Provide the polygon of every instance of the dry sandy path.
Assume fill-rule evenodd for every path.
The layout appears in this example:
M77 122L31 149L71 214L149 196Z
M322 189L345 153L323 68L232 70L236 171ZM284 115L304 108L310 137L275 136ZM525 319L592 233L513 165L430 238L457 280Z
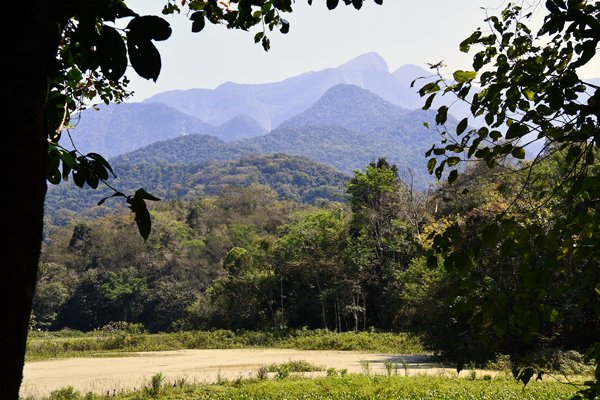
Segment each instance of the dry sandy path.
M426 365L423 357L402 356L387 354L333 351L311 351L276 349L233 349L231 350L189 350L133 353L128 357L102 358L76 358L26 363L24 371L24 380L21 391L21 396L46 396L53 390L69 385L83 393L90 392L103 393L138 388L146 384L153 375L161 372L169 382L184 378L189 382L215 382L219 377L233 379L240 377L245 378L256 376L256 372L260 367L276 363L285 363L292 360L303 360L316 365L341 369L345 368L350 372L364 372L366 360L372 373L381 373L385 372L384 361L391 361L399 367L398 373L404 374L404 361L411 370L423 373L446 373L448 369L432 368L432 364Z

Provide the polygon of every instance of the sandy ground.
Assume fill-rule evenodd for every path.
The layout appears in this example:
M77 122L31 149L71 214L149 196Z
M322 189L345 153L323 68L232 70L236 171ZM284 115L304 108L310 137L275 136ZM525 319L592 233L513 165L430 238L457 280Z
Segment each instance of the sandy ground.
M232 350L190 350L134 353L128 357L102 358L76 358L26 363L24 371L24 380L21 390L21 396L46 396L52 391L65 386L72 386L80 392L111 393L144 386L154 374L162 373L167 381L174 382L178 379L185 379L187 383L215 382L219 379L230 379L255 377L258 369L262 366L285 363L291 360L303 360L313 364L329 368L346 369L350 372L364 373L367 361L371 373L385 374L384 361L392 361L397 369L394 373L411 375L418 374L456 374L455 370L448 368L435 368L427 361L427 357L335 351L310 351L275 349L234 349Z

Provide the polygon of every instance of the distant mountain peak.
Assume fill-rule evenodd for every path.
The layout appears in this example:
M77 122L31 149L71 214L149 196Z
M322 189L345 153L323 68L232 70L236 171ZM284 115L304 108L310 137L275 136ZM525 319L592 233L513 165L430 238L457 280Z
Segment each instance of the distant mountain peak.
M344 70L355 70L368 71L372 70L384 72L389 72L389 68L386 61L382 56L375 52L370 52L361 55L339 66L338 68Z
M376 104L382 108L386 109L391 108L398 109L399 112L401 109L367 89L358 86L353 84L347 84L343 83L329 88L317 102L309 109L320 108L325 104L329 104L333 103L345 107L358 108L354 111L360 111L360 108L368 102L372 104Z
M339 84L328 89L316 103L301 114L291 118L279 126L286 127L313 126L317 125L328 126L338 126L350 129L357 129L361 132L366 133L391 122L407 112L405 110L391 103L370 91L352 84Z
M418 78L425 78L425 80L421 82L417 82L423 84L429 81L430 77L434 76L433 71L425 69L417 65L413 64L407 64L400 67L394 71L392 75L394 76L396 80L404 86L409 85L413 81Z

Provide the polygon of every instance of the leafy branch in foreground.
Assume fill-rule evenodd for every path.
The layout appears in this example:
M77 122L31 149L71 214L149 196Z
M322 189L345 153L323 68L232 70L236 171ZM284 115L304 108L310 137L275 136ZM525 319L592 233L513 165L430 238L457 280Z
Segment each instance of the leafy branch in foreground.
M597 161L600 132L600 88L578 77L578 69L594 61L600 38L600 2L548 0L543 25L536 34L527 25L533 15L520 5L510 4L499 15L486 18L489 30L478 29L460 44L460 51L467 52L475 48L472 71L455 71L450 82L441 76L420 88L420 94L427 97L423 108L429 108L436 96L450 93L470 105L471 116L463 119L454 132L442 132L442 144L433 146L427 153L429 171L440 179L446 169L453 168L447 176L450 185L458 179L460 163L477 159L490 168L498 166L514 171L514 160L525 160L527 146L540 140L543 150L531 161L521 161L521 171L528 171L519 180L520 189L508 204L497 204L496 217L480 220L475 224L456 222L443 231L431 235L433 245L429 251L429 264L434 267L442 257L446 269L463 278L461 286L452 293L456 315L469 327L463 334L475 341L482 341L492 350L500 343L511 343L516 353L528 343L554 340L541 334L544 325L560 323L564 298L577 299L570 311L593 310L597 321L600 316L600 265L597 260L600 231L600 165ZM500 292L496 298L477 298L470 278L484 268L514 268L515 291L510 298ZM596 361L595 381L589 381L576 398L594 399L600 392L600 346L592 328L579 344L587 346L587 359ZM442 105L437 111L436 124L444 125L450 108ZM526 385L534 372L523 368L514 375ZM562 334L588 328L584 320L578 325L562 326ZM476 125L478 120L485 120L484 127L468 129L470 123Z

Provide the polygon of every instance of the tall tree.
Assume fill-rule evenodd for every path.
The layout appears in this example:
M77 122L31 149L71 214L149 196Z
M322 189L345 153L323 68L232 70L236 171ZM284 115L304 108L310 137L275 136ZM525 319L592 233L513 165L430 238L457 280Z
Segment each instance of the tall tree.
M127 7L123 0L101 0L92 2L33 0L25 5L10 3L4 11L10 16L23 16L18 25L5 29L7 59L5 65L11 76L3 86L3 96L7 101L5 112L12 132L6 136L6 165L16 166L5 177L4 186L12 192L5 197L1 217L11 231L2 246L6 255L4 277L0 287L3 303L11 305L6 309L4 336L7 351L2 358L2 370L7 372L0 377L0 398L17 399L22 376L26 340L40 252L46 179L56 183L71 174L76 185L96 187L112 173L110 167L100 155L71 153L57 144L71 113L81 109L88 99L98 96L105 102L123 99L127 94L125 72L129 61L136 73L145 78L156 80L160 72L160 56L152 41L168 39L171 32L169 25L159 17L138 15ZM289 23L281 17L281 12L292 12L292 0L265 1L233 0L224 3L211 0L185 0L179 4L189 7L193 32L202 31L206 20L214 24L224 23L228 28L247 30L256 25L263 26L263 31L254 37L267 51L270 45L267 33L277 27L283 34L289 31ZM147 237L151 226L145 200L156 199L140 189L133 195L127 196L117 191L115 195L125 197L135 216L141 235ZM163 13L179 12L178 2L168 0ZM124 30L116 30L111 23L126 18L131 19ZM365 0L344 0L345 4L360 8ZM338 5L338 1L327 1L330 10ZM373 0L380 5L383 0Z
M368 323L374 326L389 326L390 313L385 309L390 297L388 291L393 291L392 286L396 269L406 266L414 254L414 245L411 237L417 233L403 218L406 214L400 211L405 208L402 184L399 178L397 167L388 163L383 157L376 162L372 162L362 171L356 171L346 187L350 196L349 200L353 213L350 229L352 243L351 258L361 272L366 300L365 304Z

